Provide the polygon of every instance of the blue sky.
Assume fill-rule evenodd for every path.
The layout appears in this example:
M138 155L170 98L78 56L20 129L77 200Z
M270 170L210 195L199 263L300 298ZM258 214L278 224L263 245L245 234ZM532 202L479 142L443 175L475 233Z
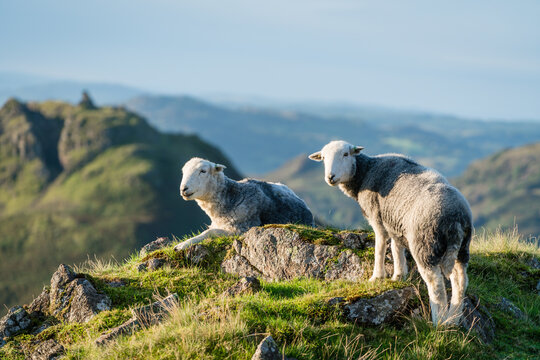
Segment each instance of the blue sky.
M0 0L0 71L30 73L54 78L126 84L161 93L205 95L212 94L253 95L285 100L343 101L411 109L427 110L481 118L540 119L540 1L403 1L287 0L262 1L100 0L85 1L61 0Z

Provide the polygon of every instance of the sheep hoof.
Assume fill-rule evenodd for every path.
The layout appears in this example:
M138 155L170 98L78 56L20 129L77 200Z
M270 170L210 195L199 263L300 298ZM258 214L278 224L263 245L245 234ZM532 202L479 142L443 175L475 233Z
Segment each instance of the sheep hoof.
M405 274L396 274L392 276L391 280L394 281L399 281L403 280L406 276Z
M369 282L375 282L375 281L384 279L384 276L379 276L373 275L369 280Z

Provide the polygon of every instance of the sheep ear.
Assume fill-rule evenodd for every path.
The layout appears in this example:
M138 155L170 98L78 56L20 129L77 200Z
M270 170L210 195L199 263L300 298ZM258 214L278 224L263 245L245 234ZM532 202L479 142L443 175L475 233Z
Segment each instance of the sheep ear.
M351 155L358 155L361 151L362 149L363 151L364 147L358 146L353 146L350 151Z
M216 172L220 172L224 170L226 167L225 165L219 164L215 164L214 168Z
M322 156L320 151L318 152L316 152L308 156L309 158L310 159L316 161L322 161Z

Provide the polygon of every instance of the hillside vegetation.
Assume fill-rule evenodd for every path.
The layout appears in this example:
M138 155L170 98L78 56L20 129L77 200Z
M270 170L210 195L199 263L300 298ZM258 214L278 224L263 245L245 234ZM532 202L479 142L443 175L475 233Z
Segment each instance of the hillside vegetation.
M290 106L284 104L251 106L239 104L227 107L208 103L199 99L187 96L141 96L128 101L125 106L146 116L150 122L163 131L195 133L207 140L217 144L248 174L263 174L273 171L300 153L313 153L331 140L342 139L354 144L364 146L367 154L375 154L397 152L406 154L450 177L460 175L472 161L492 154L506 147L512 147L540 141L540 128L539 123L487 121L477 121L444 115L419 113L362 107L342 107L326 108L322 105Z
M56 323L38 335L19 335L0 350L0 357L8 359L23 359L25 351L30 351L35 341L53 339L66 347L66 359L250 359L261 339L271 333L285 355L300 359L536 359L540 353L538 338L540 330L540 300L535 287L540 278L540 270L534 265L540 255L538 248L521 242L515 234L496 233L473 238L469 271L470 279L468 294L478 296L482 305L493 317L496 326L494 342L486 344L478 339L475 332L467 332L457 328L433 328L429 322L426 289L415 270L404 282L382 281L370 284L366 278L359 282L304 279L268 282L262 281L262 291L230 296L223 292L238 280L235 276L225 274L219 270L220 261L228 256L234 238L207 239L204 244L212 251L210 260L198 265L186 262L184 253L175 253L171 247L142 256L134 255L126 261L112 262L89 261L78 269L112 300L113 309L101 312L86 324ZM345 321L337 307L328 303L329 299L339 297L350 299L371 297L393 288L401 288L414 285L420 296L413 302L421 311L415 316L405 314L392 322L377 326L362 326ZM169 308L169 318L161 324L147 327L131 335L125 335L103 346L93 344L101 333L123 323L132 316L130 309L170 294L179 294L178 304ZM148 272L137 272L137 264L152 258L167 259L166 267ZM305 227L300 230L305 241L318 242L320 237L337 230ZM500 306L501 296L514 303L523 315L516 317ZM364 261L373 262L373 253L364 255ZM111 286L113 282L126 284L120 287Z
M100 258L124 258L135 249L159 236L181 235L200 230L208 219L195 203L183 201L178 194L182 163L194 156L202 156L227 165L227 175L238 179L239 174L219 150L194 136L162 134L149 125L142 117L123 108L115 107L96 108L89 99L77 106L61 102L23 103L11 98L0 110L0 274L0 304L10 305L27 301L39 292L53 269L61 262L74 263L96 256Z
M470 203L472 208L476 226L481 227L494 228L498 226L509 227L517 224L521 233L536 237L540 236L540 143L530 145L512 149L507 149L485 159L476 162L468 168L464 174L455 180L455 184L463 193Z

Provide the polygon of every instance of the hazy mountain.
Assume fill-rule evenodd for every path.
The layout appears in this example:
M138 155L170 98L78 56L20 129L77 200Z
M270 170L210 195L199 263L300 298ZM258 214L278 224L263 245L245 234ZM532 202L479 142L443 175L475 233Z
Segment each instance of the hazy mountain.
M24 101L39 101L54 100L65 101L74 103L78 101L78 97L82 90L86 90L90 92L97 104L103 105L106 104L110 105L124 102L131 98L148 92L133 87L116 84L108 83L62 80L42 76L19 73L12 73L0 72L0 104L2 104L10 98L14 97Z
M520 233L527 235L531 234L536 237L540 236L540 143L501 151L494 155L482 160L478 161L471 165L463 175L455 180L455 184L463 193L470 202L477 227L495 228L500 225L506 227L512 227L514 223L518 225Z
M307 111L266 109L237 106L223 106L213 105L191 97L142 96L129 101L126 106L146 116L150 122L163 131L196 133L205 139L219 145L245 172L252 174L266 173L274 170L301 152L308 153L318 150L330 140L341 139L364 146L369 154L396 152L404 153L427 165L435 168L447 176L458 176L472 161L489 155L506 147L522 145L540 140L540 126L532 122L475 121L444 115L404 112L371 107L362 108L352 107L338 114L336 110L321 111L320 115L308 112L310 107L303 107Z
M94 107L90 99L78 106L61 102L25 103L11 99L0 110L0 274L0 304L22 303L38 293L47 277L59 263L75 263L96 256L107 259L113 256L120 260L145 243L161 236L181 235L201 229L209 220L194 202L185 202L178 194L182 163L194 156L202 156L227 165L227 174L234 179L240 175L219 150L195 136L163 134L154 129L139 115L117 107Z

